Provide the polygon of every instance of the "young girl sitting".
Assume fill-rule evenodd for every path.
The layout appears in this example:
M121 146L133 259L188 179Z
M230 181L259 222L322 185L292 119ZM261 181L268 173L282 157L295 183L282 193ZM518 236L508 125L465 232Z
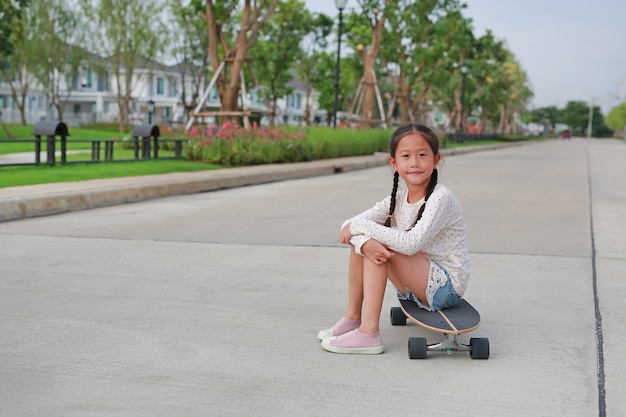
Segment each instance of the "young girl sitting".
M385 351L379 330L379 322L387 279L396 287L399 297L412 300L425 309L436 310L451 307L456 304L465 291L469 277L470 267L465 225L461 208L453 193L443 185L437 183L437 167L440 161L439 142L435 133L424 125L410 124L398 128L391 137L389 145L389 162L394 171L394 181L391 195L368 210L344 222L339 237L340 242L351 246L348 277L349 285L347 313L334 326L318 333L324 349L337 353L378 354ZM398 191L399 176L405 181L406 189Z

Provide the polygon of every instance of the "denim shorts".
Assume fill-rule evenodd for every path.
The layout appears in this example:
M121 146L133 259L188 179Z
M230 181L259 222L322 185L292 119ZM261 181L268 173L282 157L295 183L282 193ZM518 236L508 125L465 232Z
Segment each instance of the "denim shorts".
M459 295L456 292L453 287L449 272L438 264L434 264L445 272L447 279L446 283L435 292L430 308L427 306L407 288L405 294L399 291L398 292L398 296L402 299L406 299L414 302L423 308L432 311L434 311L452 307L457 304L460 299Z

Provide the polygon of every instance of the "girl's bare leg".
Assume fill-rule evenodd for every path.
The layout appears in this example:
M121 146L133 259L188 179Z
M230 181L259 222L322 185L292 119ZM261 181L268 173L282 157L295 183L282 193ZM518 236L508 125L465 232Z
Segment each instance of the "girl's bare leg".
M348 283L348 303L346 315L346 318L353 320L360 320L361 318L363 301L363 263L364 257L357 254L353 246L351 246L351 251L349 260Z
M430 261L425 257L419 253L411 256L404 255L396 253L388 262L388 277L395 287L404 293L407 288L422 301L425 305L429 305L426 296L430 271Z
M362 322L359 331L363 333L367 333L371 334L379 331L379 323L388 273L388 269L386 264L378 265L375 264L367 258L363 257L363 307Z

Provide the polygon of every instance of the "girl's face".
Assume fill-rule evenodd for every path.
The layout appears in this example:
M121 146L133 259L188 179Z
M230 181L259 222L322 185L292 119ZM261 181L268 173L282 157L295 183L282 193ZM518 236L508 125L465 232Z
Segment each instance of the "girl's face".
M429 182L434 169L436 168L441 158L440 154L435 155L426 139L420 133L414 132L403 137L398 143L394 155L389 157L389 161L394 170L398 172L401 178L403 178L410 190L423 191L424 193Z

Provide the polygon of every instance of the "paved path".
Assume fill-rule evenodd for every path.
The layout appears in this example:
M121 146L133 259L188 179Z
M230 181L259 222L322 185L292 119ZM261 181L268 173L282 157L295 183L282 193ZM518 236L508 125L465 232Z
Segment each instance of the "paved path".
M381 328L386 350L382 356L343 356L322 351L316 338L317 331L333 323L344 312L348 250L335 241L341 221L384 197L392 186L389 167L381 166L335 175L325 175L0 223L0 416L323 416L379 416L412 413L443 416L620 416L626 408L626 354L624 350L626 245L624 216L626 165L626 147L622 142L577 139L445 157L441 178L458 196L467 219L473 274L466 297L482 312L483 324L473 335L490 339L492 351L489 361L472 361L466 353L450 356L433 354L426 360L409 361L405 348L408 336L424 335L433 340L438 336L415 326L391 327L384 313ZM383 311L396 303L389 287Z

